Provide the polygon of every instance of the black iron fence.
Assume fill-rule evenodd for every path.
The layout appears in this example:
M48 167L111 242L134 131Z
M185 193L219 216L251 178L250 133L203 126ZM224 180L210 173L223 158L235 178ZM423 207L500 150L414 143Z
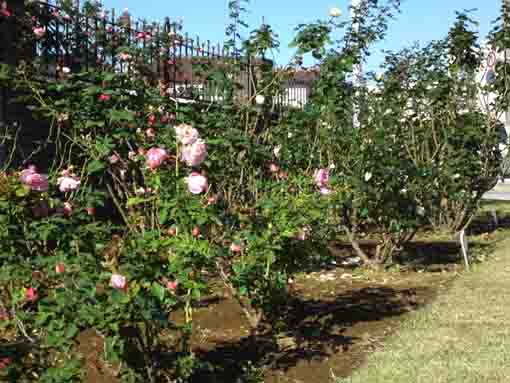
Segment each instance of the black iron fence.
M29 4L35 49L35 60L40 72L50 77L54 77L71 72L75 73L83 70L98 69L120 72L136 71L154 80L166 83L170 96L207 100L224 100L227 96L226 78L212 74L217 73L219 68L235 61L241 69L236 81L242 90L244 96L250 97L253 89L250 79L254 64L252 60L241 55L233 49L201 39L182 32L182 24L178 21L167 18L161 23L149 23L145 21L136 20L126 11L117 15L115 10L107 11L97 4L88 1L81 6L58 0L54 3L35 1Z
M8 9L16 9L9 26L0 31L14 40L22 34L29 39L22 50L21 56L32 61L40 74L50 79L92 69L124 73L137 72L154 82L163 83L170 97L191 99L199 101L224 101L236 99L253 99L256 87L257 71L263 61L244 56L234 49L196 37L192 37L183 30L182 22L166 17L163 22L155 23L134 19L127 10L119 13L114 10L107 10L97 1L85 1L81 6L79 0L63 0L41 1L5 0ZM278 108L287 106L300 107L306 103L310 92L310 85L291 80L285 84L280 95L273 100L273 105ZM0 62L17 63L19 58L2 58L2 54L14 57L19 49L6 49L4 43L4 50L0 45ZM237 70L231 71L233 62ZM237 85L232 87L232 79Z

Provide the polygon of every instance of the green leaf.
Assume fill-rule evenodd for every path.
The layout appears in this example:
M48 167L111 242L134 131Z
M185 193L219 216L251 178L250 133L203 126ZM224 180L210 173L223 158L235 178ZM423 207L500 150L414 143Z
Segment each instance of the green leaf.
M166 291L164 287L158 283L153 283L151 289L152 294L161 301L163 301L165 297Z
M27 185L23 185L17 188L15 193L17 197L24 197L30 194L30 187L26 186Z
M70 324L65 333L65 337L69 339L71 339L75 337L78 332L78 330L77 326L73 323L71 324Z
M160 224L163 225L165 224L168 218L168 216L169 210L167 208L163 208L160 212L160 217L159 215L160 220Z
M88 164L87 169L88 174L91 174L96 173L105 169L106 165L102 162L97 160L94 160Z
M109 115L110 123L119 122L130 122L134 121L134 115L132 112L124 110L117 110L114 109L110 110Z
M104 121L99 121L87 120L85 123L85 128L87 129L95 127L104 127L105 123Z

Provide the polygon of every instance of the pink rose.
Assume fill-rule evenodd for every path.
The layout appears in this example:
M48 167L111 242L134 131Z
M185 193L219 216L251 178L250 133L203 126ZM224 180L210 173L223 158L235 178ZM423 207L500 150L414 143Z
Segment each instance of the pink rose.
M89 207L85 209L87 210L86 211L89 216L95 216L96 212L96 209L93 207Z
M156 133L154 129L152 128L150 128L145 131L145 135L149 138L151 138L151 139L156 137Z
M102 94L99 96L99 100L105 102L110 100L111 98L111 96L107 94Z
M110 282L110 286L115 289L119 290L123 290L127 289L127 281L125 277L119 274L113 274L111 277Z
M12 362L12 359L9 357L5 357L0 359L0 370L7 368Z
M67 202L65 202L63 206L63 213L66 217L70 217L72 215L73 211L73 207L71 203Z
M148 124L151 126L155 124L156 122L156 116L152 114L148 117Z
M176 281L168 281L166 284L166 288L172 292L175 292L176 288L177 290L178 282Z
M207 146L201 139L197 139L193 144L189 145L185 145L182 149L181 156L181 160L189 166L197 166L201 164L205 160L207 156Z
M118 155L114 154L112 154L108 159L110 163L111 165L112 163L112 165L117 163L120 159L120 157Z
M216 197L218 196L211 195L213 196L209 196L207 200L207 206L212 205L216 203L218 198Z
M321 187L320 190L319 190L322 195L327 195L331 194L331 190L326 187Z
M303 227L298 233L296 237L297 240L304 241L308 238L311 231L312 230L308 227Z
M58 178L57 183L59 186L59 190L62 192L68 192L76 190L79 186L80 185L80 181L77 177L71 176L67 176L67 175Z
M199 134L197 130L192 127L191 125L186 124L182 124L175 127L174 127L177 139L180 143L184 145L188 145L192 144L199 138Z
M318 187L322 187L326 185L329 179L329 173L327 169L322 168L317 170L316 170L314 174L314 178L315 182Z
M123 52L119 54L119 56L120 60L125 61L127 61L131 59L133 57L130 54Z
M55 268L55 272L58 274L66 273L65 272L65 267L64 263L61 263L61 262L57 264Z
M6 1L2 1L0 4L0 14L4 16L5 17L10 17L12 16L12 12L8 9Z
M208 185L207 178L198 173L194 172L187 178L187 180L188 190L193 194L199 194L206 191L208 187Z
M38 300L39 297L38 294L37 290L32 287L31 287L27 289L25 295L25 299L30 302L34 302Z
M232 243L230 247L231 252L236 253L241 253L242 251L242 247L241 245L236 243Z
M139 32L136 34L136 38L142 40L147 40L151 38L151 34L148 32Z
M161 123L163 123L163 124L175 119L175 115L174 113L170 113L166 112L161 118Z
M275 173L279 172L280 169L277 164L271 163L269 167L269 169L271 173Z
M42 192L47 191L49 187L48 180L47 176L37 173L35 166L30 166L30 167L22 171L20 177L20 181L31 188L31 190Z
M159 167L162 163L168 159L168 154L165 149L159 148L152 148L147 151L145 155L146 159L146 163L148 167L152 170L154 170Z
M46 31L46 28L44 27L35 27L34 29L33 27L33 32L37 38L41 38L45 35Z

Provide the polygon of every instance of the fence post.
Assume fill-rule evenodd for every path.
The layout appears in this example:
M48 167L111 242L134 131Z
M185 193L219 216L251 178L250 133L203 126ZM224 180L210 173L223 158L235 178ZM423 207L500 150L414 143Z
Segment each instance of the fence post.
M5 4L7 5L7 11L10 12L10 16L3 18L0 22L0 63L15 67L17 63L17 34L16 19L24 15L24 0L7 0ZM8 118L10 90L0 86L0 127L8 122ZM0 143L0 168L3 167L6 160L6 149L5 144Z

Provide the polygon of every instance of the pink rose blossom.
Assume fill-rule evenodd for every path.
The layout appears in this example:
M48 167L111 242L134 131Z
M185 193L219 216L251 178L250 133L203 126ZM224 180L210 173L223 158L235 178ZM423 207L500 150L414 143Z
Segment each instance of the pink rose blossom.
M112 154L108 159L110 163L111 165L112 163L112 165L117 163L120 159L120 157L118 155L114 154Z
M172 120L175 120L175 115L174 113L170 113L166 112L161 118L161 123L166 123Z
M6 1L2 1L0 4L0 14L4 16L4 17L8 17L12 16L12 12L8 9Z
M277 164L271 163L269 167L269 169L271 173L275 173L279 172L280 169Z
M145 156L146 158L146 163L148 167L152 170L154 170L159 167L162 163L168 159L168 154L165 149L159 148L152 148L147 151Z
M213 196L209 196L207 200L207 206L215 204L217 201L217 196L211 195Z
M120 290L125 290L127 287L127 281L125 277L119 274L113 274L111 277L110 282L110 286L115 289Z
M66 217L70 217L72 215L73 211L73 207L71 203L67 202L65 202L63 206L63 213Z
M21 171L20 176L20 181L25 184L28 182L28 176L32 175L37 173L36 167L32 165L31 164L28 168Z
M30 187L31 190L42 192L47 191L49 187L48 180L47 176L37 173L35 166L30 166L30 167L22 171L20 177L20 181L24 184Z
M156 137L156 133L154 129L152 128L150 128L145 131L145 135L149 138L151 138L151 139Z
M176 281L168 281L166 284L166 288L172 292L175 292L176 288L177 290L178 282Z
M194 172L188 177L187 178L187 183L189 192L193 194L199 194L206 191L208 187L208 185L207 178L198 173Z
M322 195L327 195L331 194L331 190L326 187L321 187L320 190L319 190Z
M0 359L0 370L7 368L12 362L12 359L9 357L5 357Z
M182 149L181 156L181 160L189 166L197 166L201 164L205 160L207 156L207 146L201 139L197 139L193 144L189 145L185 145Z
M314 178L315 182L318 187L323 187L328 183L329 177L329 173L327 169L322 168L317 170L316 170L314 174Z
M86 208L86 211L89 216L95 216L96 212L96 211L95 207L90 207Z
M308 238L311 231L312 230L308 227L303 227L298 233L296 237L297 240L304 241Z
M111 95L106 94L102 94L99 96L99 100L105 102L110 100L111 99Z
M236 243L232 243L230 247L231 252L236 253L241 253L242 251L242 247L241 245Z
M131 59L133 57L130 54L123 52L119 54L119 59L123 61L127 61Z
M65 264L61 262L57 264L55 268L55 271L58 275L59 274L65 273Z
M37 38L41 38L45 35L46 31L46 28L44 27L35 27L34 29L33 27L33 32Z
M152 114L148 117L148 122L149 126L151 126L155 124L156 122L156 116Z
M32 287L31 287L27 289L25 293L25 299L30 302L34 302L38 300L39 297L36 289Z
M68 174L63 176L58 178L57 183L59 186L59 190L62 192L68 192L76 190L79 186L80 185L80 181L77 177L70 175L69 174L71 173L64 173L63 171L63 174Z
M136 34L136 38L142 40L147 40L151 38L151 36L149 32L139 32Z
M192 144L199 138L199 134L197 130L192 127L191 125L186 124L182 124L175 127L174 127L176 134L177 139L180 143L184 145L188 145Z

